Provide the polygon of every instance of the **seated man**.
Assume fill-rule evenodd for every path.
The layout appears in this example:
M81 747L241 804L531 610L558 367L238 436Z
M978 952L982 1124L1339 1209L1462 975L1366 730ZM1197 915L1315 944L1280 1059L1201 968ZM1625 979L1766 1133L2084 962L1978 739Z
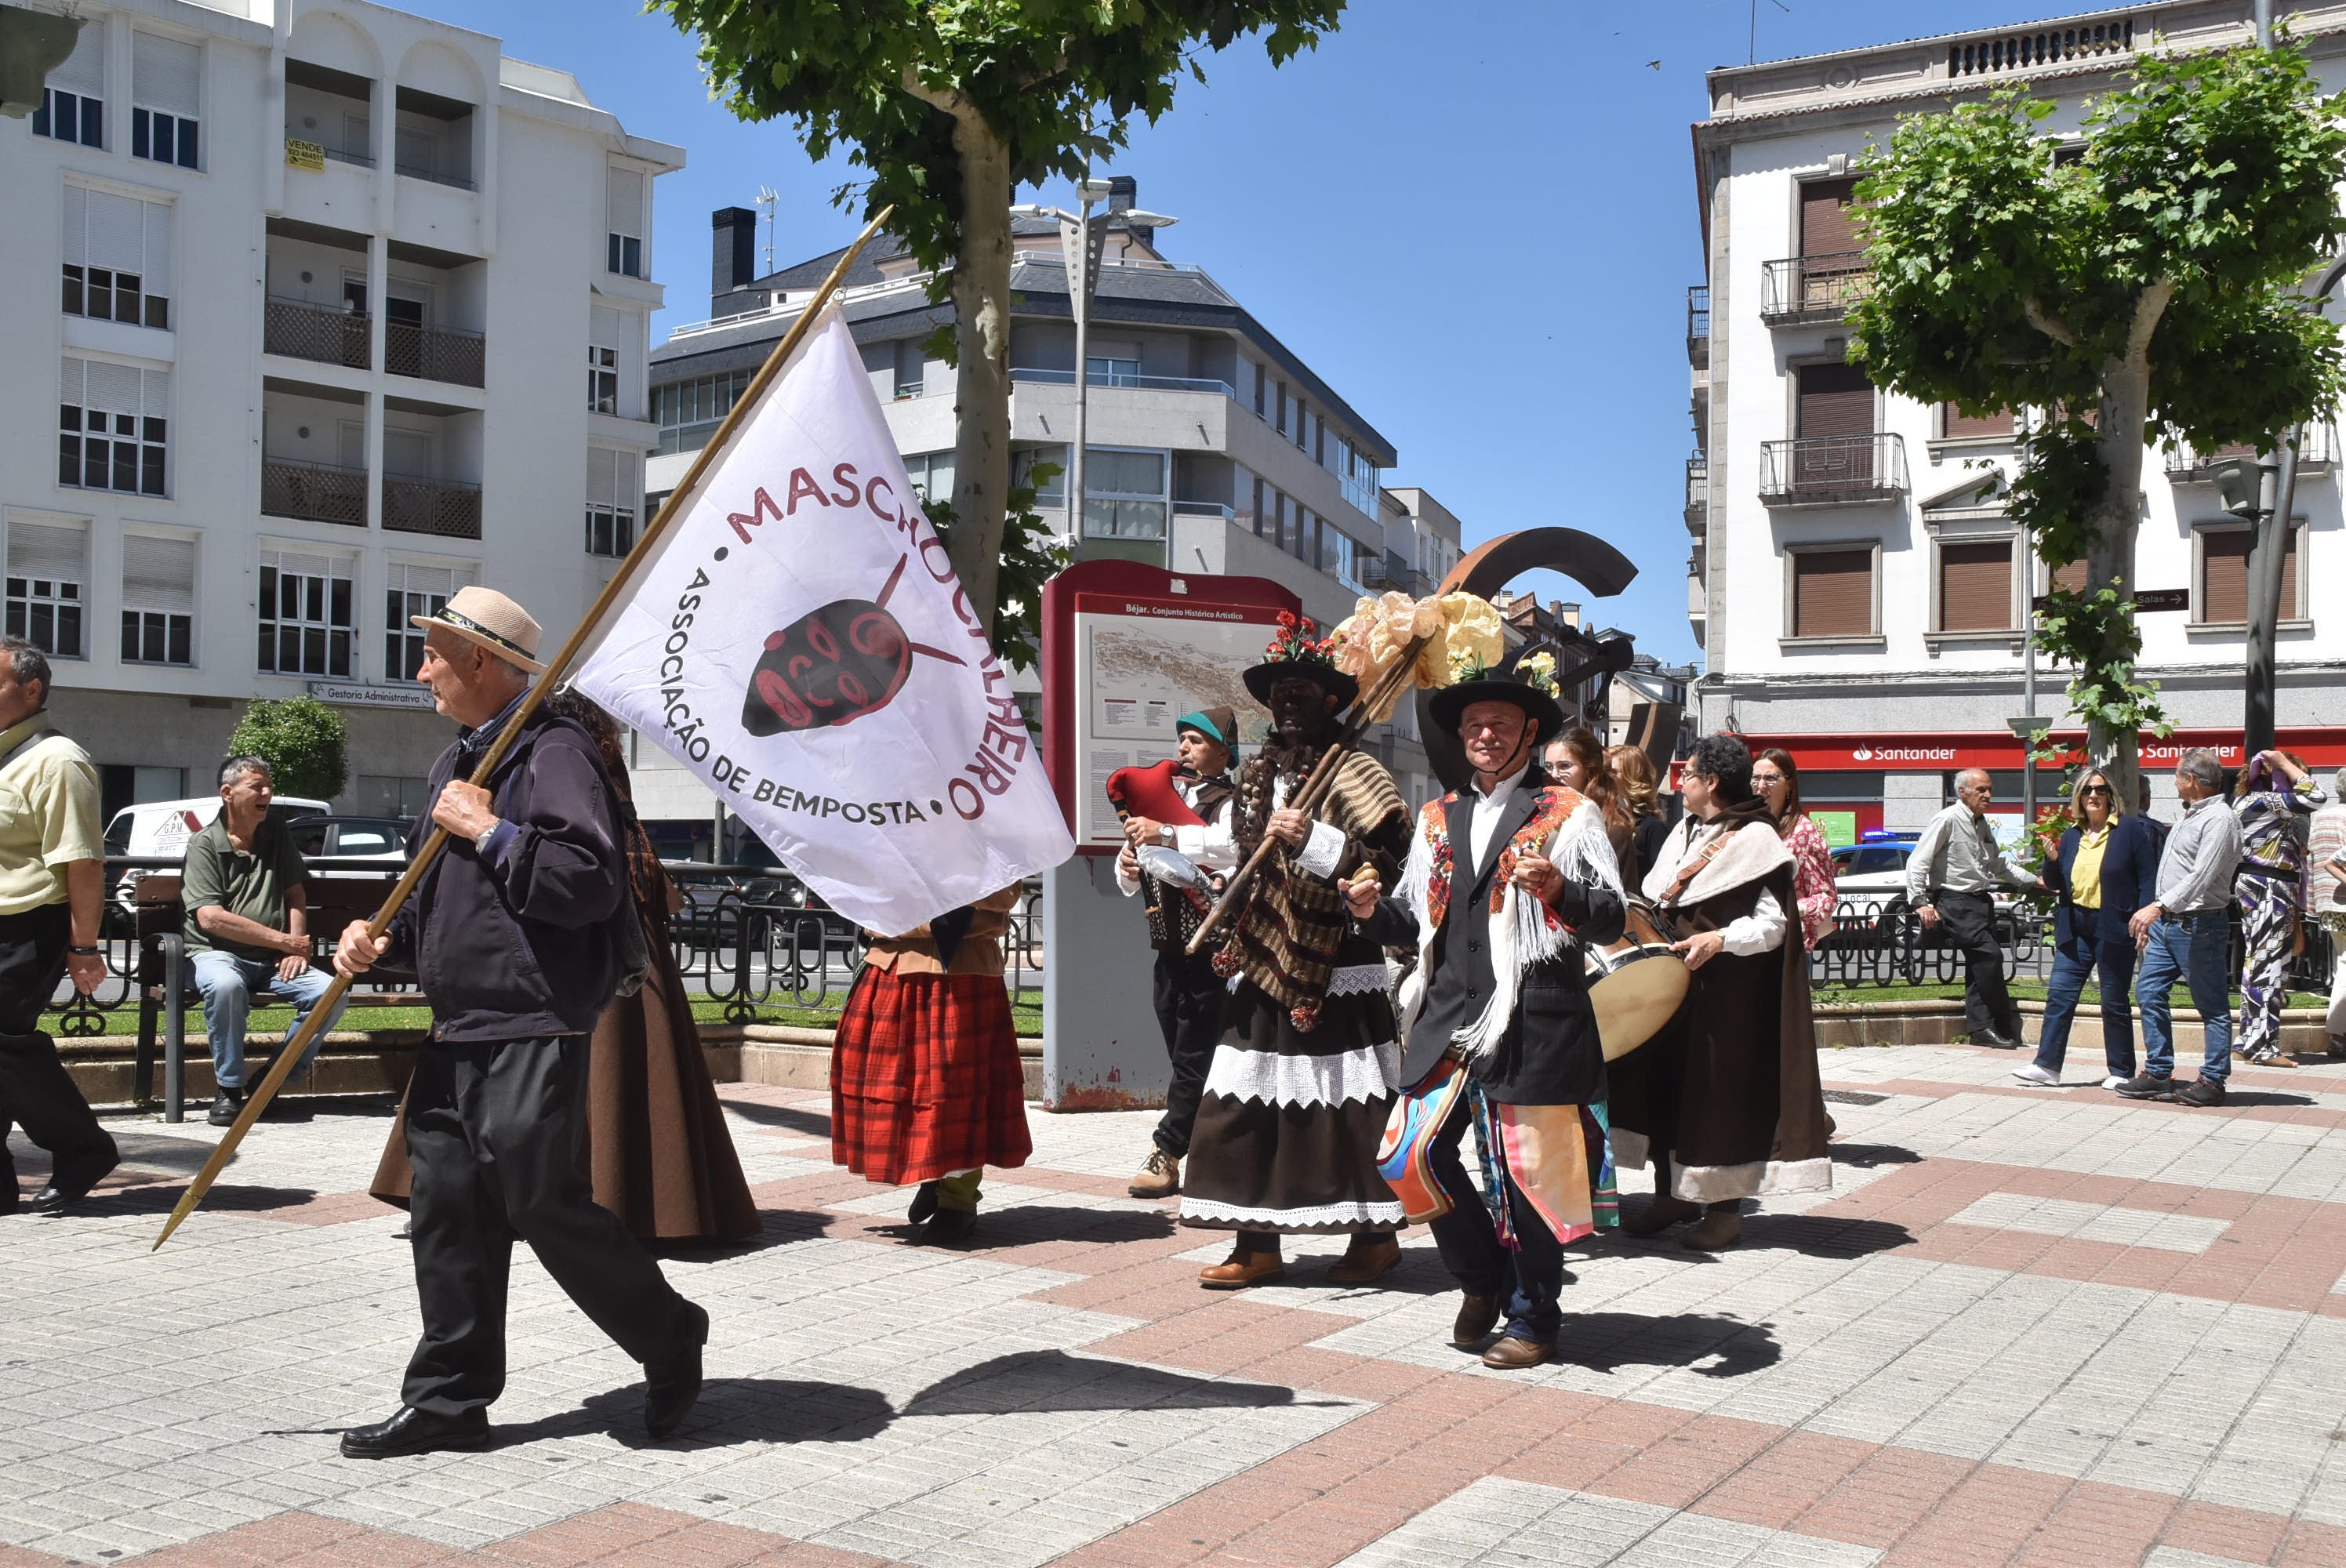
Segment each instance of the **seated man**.
M268 815L274 785L270 765L260 758L241 755L224 761L219 776L222 811L189 841L183 873L184 939L201 994L218 1092L207 1119L214 1125L232 1125L245 1098L244 1040L251 992L262 988L293 1003L296 1011L286 1037L289 1041L332 983L331 974L310 962L304 862L282 822ZM307 1067L343 1008L340 1003L311 1044L301 1067Z

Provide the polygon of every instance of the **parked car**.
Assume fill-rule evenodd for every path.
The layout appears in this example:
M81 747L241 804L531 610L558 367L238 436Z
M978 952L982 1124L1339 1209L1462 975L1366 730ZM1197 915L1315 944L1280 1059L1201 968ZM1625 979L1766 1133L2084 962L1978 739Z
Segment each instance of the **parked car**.
M1908 917L1907 869L1920 834L1876 830L1858 844L1833 850L1832 858L1838 896L1837 915L1841 937L1867 932L1884 936ZM2014 911L2015 890L1999 888L1990 895L1998 915L2010 918Z
M411 823L398 818L336 817L330 814L311 814L294 819L289 825L296 849L307 859L362 860L382 861L384 870L395 873L406 861L405 840ZM358 877L382 874L375 871L352 868L322 869L312 873L321 877Z
M670 918L673 934L695 946L730 945L739 940L741 921L747 921L749 939L754 949L777 941L811 949L814 938L798 936L798 911L813 913L821 929L822 945L836 952L852 954L860 936L852 921L831 911L797 878L779 869L769 872L678 879L685 905Z

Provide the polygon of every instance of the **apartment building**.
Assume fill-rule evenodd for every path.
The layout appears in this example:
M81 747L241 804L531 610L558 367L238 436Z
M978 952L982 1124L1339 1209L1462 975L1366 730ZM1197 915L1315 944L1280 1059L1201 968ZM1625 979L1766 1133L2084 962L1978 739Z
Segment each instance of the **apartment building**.
M67 6L83 23L71 57L49 75L40 111L1 127L9 223L0 229L0 266L19 305L0 318L0 354L18 371L0 389L0 550L5 555L5 626L46 648L58 673L53 711L101 764L107 806L204 791L246 700L311 693L340 708L351 731L346 809L412 812L448 728L412 677L421 645L406 618L476 581L513 591L558 638L575 624L640 515L642 464L658 434L648 412L648 315L661 303L648 248L652 181L684 162L680 148L632 137L564 71L503 57L496 38L358 0L131 0Z
M1076 396L1074 323L1056 223L1015 218L1011 346L1013 445L1021 474L1046 462L1061 471L1042 488L1037 507L1081 558L1124 557L1179 570L1268 577L1290 589L1323 626L1343 618L1364 593L1430 591L1462 555L1460 521L1423 489L1382 487L1396 453L1365 418L1200 268L1167 259L1158 231L1119 218L1135 209L1136 182L1117 178L1104 220L1110 228L1087 331L1087 503L1073 516L1066 471ZM652 354L652 410L658 435L646 485L655 502L673 487L775 342L840 258L838 250L760 276L753 269L754 212L729 207L712 215L712 319L677 329ZM952 313L926 298L927 276L885 235L868 246L845 280L841 301L914 482L940 498L951 494L955 432L954 369L925 357L923 343ZM646 748L638 751L638 799L648 820L708 822L713 803L704 789ZM1440 791L1404 711L1376 744L1413 802Z
M2253 38L2249 0L2170 0L2003 29L1958 34L1710 72L1711 114L1693 128L1708 277L1689 296L1687 331L1697 449L1687 468L1690 617L1708 670L1696 687L1701 727L1788 747L1801 764L1805 793L1866 826L1914 827L1942 803L1948 773L1974 764L1994 769L2005 801L2018 798L2022 754L2008 722L2024 712L2029 604L2047 585L2007 512L2014 462L2013 418L1972 418L1882 392L1847 355L1846 312L1870 281L1849 210L1868 145L1887 143L1898 118L2021 84L2058 106L2044 125L2049 157L2080 137L2084 104L2143 49L2235 46ZM2187 591L2188 610L2142 614L2142 670L2159 684L2179 734L2144 748L2154 766L2191 744L2239 745L2249 532L2222 509L2203 453L2156 448L2147 454L2138 587ZM2346 617L2310 589L2346 571L2334 423L2321 422L2303 447L2280 634L2280 743L2325 766L2346 762ZM2320 0L2288 9L2327 92L2346 87L2346 3ZM2063 674L2039 670L2035 713L2060 713Z

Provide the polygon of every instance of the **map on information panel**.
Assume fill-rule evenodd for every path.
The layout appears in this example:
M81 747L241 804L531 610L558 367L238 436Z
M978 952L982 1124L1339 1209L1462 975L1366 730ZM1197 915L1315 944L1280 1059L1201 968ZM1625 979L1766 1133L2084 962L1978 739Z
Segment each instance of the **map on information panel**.
M1251 748L1268 730L1268 718L1245 689L1243 671L1261 660L1279 611L1272 607L1128 595L1081 594L1076 601L1076 670L1081 778L1076 794L1075 836L1079 846L1120 843L1123 834L1105 791L1107 778L1119 768L1151 764L1175 754L1174 722L1187 713L1215 706L1229 707L1239 717L1243 746Z

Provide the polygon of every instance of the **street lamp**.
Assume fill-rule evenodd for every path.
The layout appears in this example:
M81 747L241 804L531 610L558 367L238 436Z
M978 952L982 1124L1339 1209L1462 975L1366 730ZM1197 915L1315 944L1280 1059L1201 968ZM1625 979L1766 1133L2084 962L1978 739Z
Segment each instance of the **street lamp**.
M1077 212L1032 203L1012 207L1013 215L1058 220L1076 337L1075 353L1076 424L1067 482L1070 501L1069 540L1079 548L1086 516L1087 491L1086 478L1088 395L1088 321L1101 252L1112 227L1161 229L1178 223L1178 218L1131 209L1117 210L1095 232L1091 219L1092 207L1110 197L1110 181L1087 178L1076 181Z

